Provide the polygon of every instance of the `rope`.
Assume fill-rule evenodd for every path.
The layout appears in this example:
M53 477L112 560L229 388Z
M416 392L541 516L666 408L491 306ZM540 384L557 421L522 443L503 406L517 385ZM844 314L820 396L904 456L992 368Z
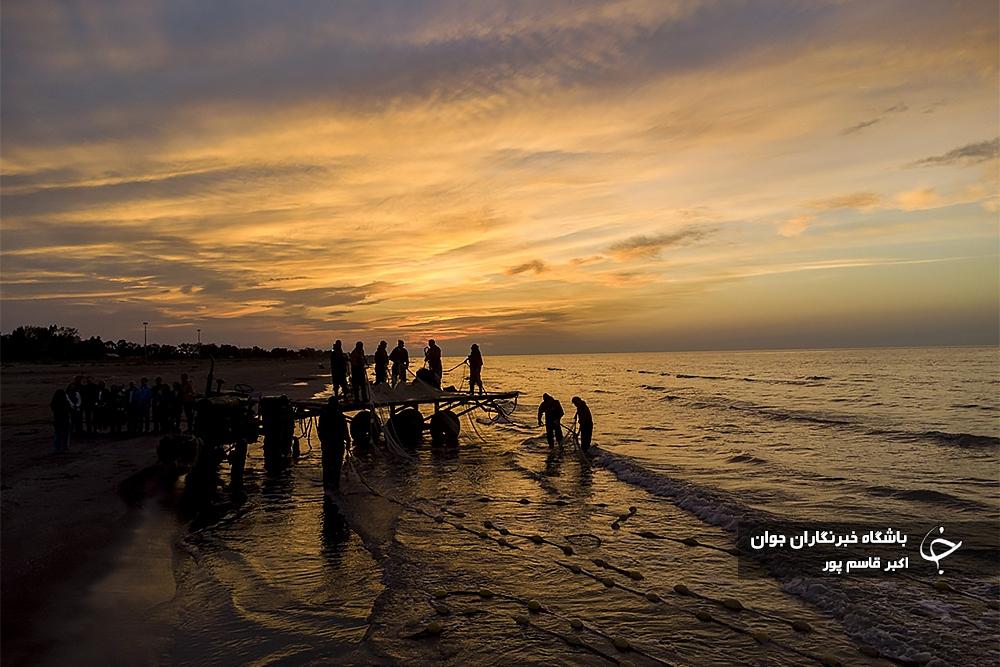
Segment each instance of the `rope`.
M839 661L833 656L815 654L773 639L765 632L738 625L716 617L703 610L693 610L682 605L666 601L661 595L653 591L642 591L608 577L603 576L575 564L556 560L557 565L601 583L608 590L616 588L642 598L655 605L661 605L688 614L705 623L713 623L736 633L753 637L760 644L767 643L823 665L840 665ZM364 486L372 493L407 510L424 516L439 524L446 524L458 530L476 535L481 539L487 539L505 548L520 550L518 546L508 541L508 536L524 539L537 545L548 545L561 549L566 556L575 555L572 547L558 544L540 535L521 535L487 520L482 523L485 528L495 530L502 536L496 539L487 533L447 519L445 513L463 517L464 513L446 509L437 514L407 503L377 490L363 476L352 461L350 465ZM757 616L790 625L798 633L808 633L813 630L807 622L800 620L793 621L770 613L745 607L737 600L731 598L720 600L692 592L687 586L678 583L673 590L673 594L682 597L690 597L716 604L734 613L748 612ZM660 664L670 664L633 646L631 642L595 631L606 638L610 639L620 651L633 650L637 653ZM639 581L644 578L640 572L617 567L600 558L590 561L599 567L627 574L630 580ZM434 597L446 597L453 594L475 594L485 599L495 597L493 592L484 589L477 592L464 591L444 592ZM544 609L538 602L530 601L528 610L537 613ZM432 504L429 500L416 496L416 500ZM520 598L504 596L522 602Z
M444 374L446 374L466 364L467 364L468 359L466 359L461 362L455 366L449 369L443 371Z
M366 379L366 385L369 407L372 414L378 415L378 419L379 427L385 441L388 450L395 455L407 459L413 458L405 449L396 437L394 433L390 433L391 428L389 424L389 420L386 416L375 403L371 383Z

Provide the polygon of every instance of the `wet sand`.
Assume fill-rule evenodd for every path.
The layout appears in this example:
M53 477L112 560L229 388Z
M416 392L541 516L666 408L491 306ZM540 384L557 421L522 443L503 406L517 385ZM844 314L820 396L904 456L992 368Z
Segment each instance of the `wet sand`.
M209 363L195 360L163 362L131 361L63 364L9 364L2 367L0 403L0 475L2 479L2 657L4 664L36 664L50 662L99 663L105 655L116 655L133 663L156 661L158 639L156 627L168 620L156 615L155 610L173 595L172 545L177 523L155 502L130 507L118 493L118 484L154 463L158 435L118 439L106 434L73 439L68 453L53 454L51 416L48 404L55 389L68 385L77 374L112 384L159 376L172 383L185 371L191 375L197 389L203 388ZM216 377L227 379L226 387L244 381L266 391L289 391L295 379L319 372L317 360L224 360L216 363ZM122 623L123 644L92 646L81 656L81 641L102 634L90 631L103 622ZM131 624L149 621L143 643L123 639L137 634Z

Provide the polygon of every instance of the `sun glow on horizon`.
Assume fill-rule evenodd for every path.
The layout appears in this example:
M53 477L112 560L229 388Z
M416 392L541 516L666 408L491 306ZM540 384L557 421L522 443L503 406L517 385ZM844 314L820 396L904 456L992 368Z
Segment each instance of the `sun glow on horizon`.
M190 341L197 326L218 340L265 345L327 345L332 338L477 340L493 351L511 351L995 342L1000 298L998 10L992 1L918 6L901 2L764 2L720 8L716 3L623 1L591 3L375 3L355 9L325 5L224 8L191 3L79 5L35 3L5 7L3 27L2 298L5 327L56 322L114 338L131 335L143 319L155 323L166 342Z

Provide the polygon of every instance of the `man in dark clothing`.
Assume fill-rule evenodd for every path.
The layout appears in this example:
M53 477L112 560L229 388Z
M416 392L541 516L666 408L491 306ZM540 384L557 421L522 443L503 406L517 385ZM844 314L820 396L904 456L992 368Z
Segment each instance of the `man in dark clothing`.
M330 365L331 369L333 388L333 394L335 398L342 389L345 398L349 395L350 391L348 387L347 378L348 363L347 356L343 351L342 347L342 343L339 339L335 341L331 354L331 361Z
M72 429L73 433L78 435L83 432L83 418L82 395L83 380L82 376L77 376L74 380L68 387L65 392L71 407L71 415Z
M180 377L181 390L180 391L180 401L185 419L187 433L193 433L194 417L194 412L196 400L193 386L187 374L183 373Z
M150 409L152 432L159 433L165 431L164 423L164 395L165 385L163 384L162 377L155 377L153 385L151 389L151 409Z
M401 382L405 382L407 369L409 364L408 353L405 347L403 339L399 339L396 346L389 356L389 359L392 363L392 385L394 386Z
M480 350L478 344L472 344L470 354L467 359L469 366L469 390L470 394L475 392L477 386L482 394L485 392L481 377L482 368L484 364L482 355Z
M109 420L109 412L110 396L105 382L102 380L97 383L95 393L93 413L93 426L95 431L102 431L108 428Z
M358 341L350 356L351 378L351 384L353 396L355 402L368 402L367 391L366 357L362 341Z
M561 426L561 419L564 413L560 402L545 392L543 395L543 400L538 409L538 425L542 426L542 417L545 416L546 438L551 449L556 441L562 446L563 442L563 434Z
M580 445L582 452L587 453L591 445L593 430L593 419L592 414L586 402L579 397L573 397L572 402L576 407L576 420L579 426Z
M140 379L140 385L137 391L138 406L139 428L140 432L145 433L150 430L150 413L152 397L152 390L148 385L148 379L144 377Z
M138 432L140 421L140 402L139 391L134 382L130 382L125 392L125 399L127 415L127 431L130 436Z
M95 410L97 399L97 385L93 382L93 378L88 377L85 383L79 389L83 427L88 434L95 434Z
M375 369L375 385L387 384L388 380L388 367L390 358L387 349L387 341L381 340L374 355Z
M435 387L440 389L443 376L442 355L441 349L437 346L434 339L428 340L428 346L425 352L425 361L429 369L435 376L436 380Z
M340 485L340 478L346 449L350 444L350 436L347 422L336 397L331 397L321 412L317 428L317 433L321 444L324 491L331 493L339 493Z
M72 427L72 407L66 391L62 389L57 389L49 403L53 414L54 434L53 449L56 453L68 451Z

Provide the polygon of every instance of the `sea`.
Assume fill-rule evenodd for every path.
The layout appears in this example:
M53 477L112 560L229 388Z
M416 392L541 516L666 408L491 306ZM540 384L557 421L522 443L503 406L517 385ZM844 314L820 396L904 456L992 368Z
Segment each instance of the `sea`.
M489 391L520 391L519 399L462 416L458 450L375 451L351 457L341 499L325 502L314 423L300 426L301 460L282 473L265 472L258 444L250 453L247 499L210 524L184 527L177 538L173 564L177 590L168 608L169 630L159 660L171 664L635 665L1000 664L1000 567L1000 350L964 347L516 356L485 356L484 381ZM829 572L789 551L756 554L738 548L750 529L790 535L803 528L841 535L907 534L906 544L868 544L898 568ZM536 419L543 391L562 401L567 439L550 449ZM572 435L574 395L589 403L595 423L593 456L582 456ZM324 398L331 390L325 369L277 390L296 398ZM467 391L466 367L446 374L444 384ZM920 555L935 538L934 555L962 541L955 554L936 561ZM463 359L446 347L445 369Z

